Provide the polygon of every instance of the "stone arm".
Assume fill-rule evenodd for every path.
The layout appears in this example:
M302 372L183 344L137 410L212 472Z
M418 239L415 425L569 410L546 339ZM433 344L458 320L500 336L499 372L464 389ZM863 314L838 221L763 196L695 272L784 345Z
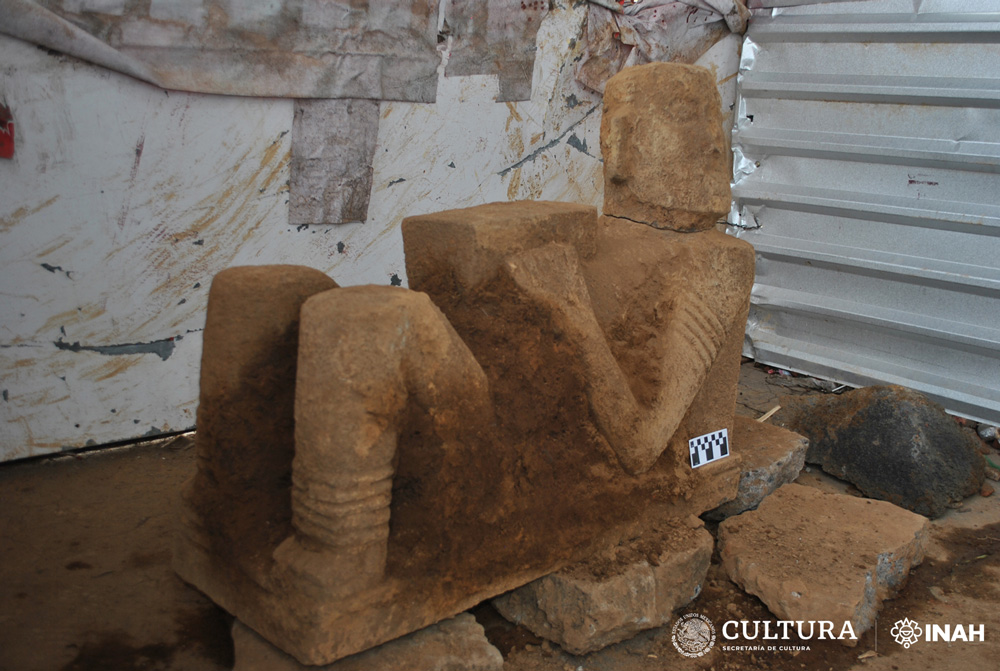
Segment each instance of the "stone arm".
M636 399L626 375L610 348L603 330L597 320L575 250L567 245L551 244L509 257L503 269L525 293L550 315L555 327L561 330L565 339L577 348L585 369L588 399L597 424L625 470L633 475L645 472L655 463L677 429L703 384L727 336L728 327L740 312L744 297L724 303L722 313L718 314L699 298L696 286L684 287L674 298L672 311L665 329L655 337L660 340L656 349L666 354L660 360L651 362L663 384L651 405L643 405Z

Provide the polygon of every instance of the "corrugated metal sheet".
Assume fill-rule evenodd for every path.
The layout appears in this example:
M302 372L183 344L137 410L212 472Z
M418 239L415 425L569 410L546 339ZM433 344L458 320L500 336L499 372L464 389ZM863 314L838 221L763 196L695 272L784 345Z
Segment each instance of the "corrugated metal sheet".
M734 142L734 208L729 219L738 235L755 244L758 262L747 348L760 361L857 385L880 382L906 385L934 397L951 411L983 421L1000 422L1000 13L997 2L944 0L883 0L868 2L842 2L756 12L744 45Z

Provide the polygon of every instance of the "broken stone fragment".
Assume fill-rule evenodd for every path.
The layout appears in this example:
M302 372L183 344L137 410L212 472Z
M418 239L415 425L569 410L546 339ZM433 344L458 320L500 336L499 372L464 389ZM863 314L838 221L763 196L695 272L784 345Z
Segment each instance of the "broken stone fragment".
M693 600L699 593L708 569L714 544L713 539L695 516L686 521L676 521L660 527L655 533L605 551L594 557L542 578L494 599L493 604L506 619L527 628L537 635L557 644L570 653L581 654L597 650L668 622L673 612Z
M978 491L984 479L984 461L978 452L979 441L972 430L958 426L942 407L915 391L899 386L874 386L847 392L839 396L805 397L782 400L782 408L771 421L808 437L810 444L805 461L820 465L824 471L853 483L867 496L886 500L933 519L946 512L949 506Z
M803 469L808 442L803 436L773 425L737 416L732 444L742 457L742 473L736 498L704 514L704 519L721 520L757 507L763 499L782 485L794 481Z
M985 424L980 424L977 428L977 432L981 439L988 442L991 441L996 440L998 434L997 427Z
M758 597L779 620L802 621L832 621L834 633L842 632L847 621L857 637L872 627L884 599L894 596L904 584L911 567L923 561L929 524L927 519L886 502L826 492L796 484L786 484L765 499L757 509L721 522L718 537L723 568L731 579L747 592ZM841 638L843 645L855 646L857 639Z
M501 653L487 641L482 626L467 612L455 617L430 626L361 653L347 657L327 665L307 666L268 642L238 620L234 622L232 633L234 642L235 662L234 671L378 671L403 668L407 671L501 671L503 664Z

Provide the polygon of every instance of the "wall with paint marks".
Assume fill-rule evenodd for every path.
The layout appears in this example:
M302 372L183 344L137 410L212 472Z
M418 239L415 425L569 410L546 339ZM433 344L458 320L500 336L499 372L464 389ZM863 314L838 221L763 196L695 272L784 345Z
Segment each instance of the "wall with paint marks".
M599 147L600 98L574 82L573 66L586 7L558 3L540 28L531 100L499 104L497 76L444 77L442 65L435 104L382 102L367 221L327 226L288 225L288 188L293 101L171 93L126 77L0 35L0 100L11 109L17 129L14 159L0 161L0 461L188 429L195 425L198 374L207 290L215 272L236 264L297 263L324 270L341 284L406 284L400 224L404 216L495 201L531 198L600 205L602 193ZM720 43L703 58L727 87L736 69L737 37Z
M194 426L201 329L208 287L213 273L231 264L294 259L294 250L285 241L301 239L287 228L287 184L291 101L245 99L173 93L0 36L0 93L10 108L17 128L14 158L0 163L0 458L9 459L185 429Z

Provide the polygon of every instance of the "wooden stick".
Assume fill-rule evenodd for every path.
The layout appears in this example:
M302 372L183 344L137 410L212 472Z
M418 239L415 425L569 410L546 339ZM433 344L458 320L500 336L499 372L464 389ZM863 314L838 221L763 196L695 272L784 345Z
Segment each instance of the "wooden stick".
M764 422L776 413L781 407L780 405L776 405L755 421Z

